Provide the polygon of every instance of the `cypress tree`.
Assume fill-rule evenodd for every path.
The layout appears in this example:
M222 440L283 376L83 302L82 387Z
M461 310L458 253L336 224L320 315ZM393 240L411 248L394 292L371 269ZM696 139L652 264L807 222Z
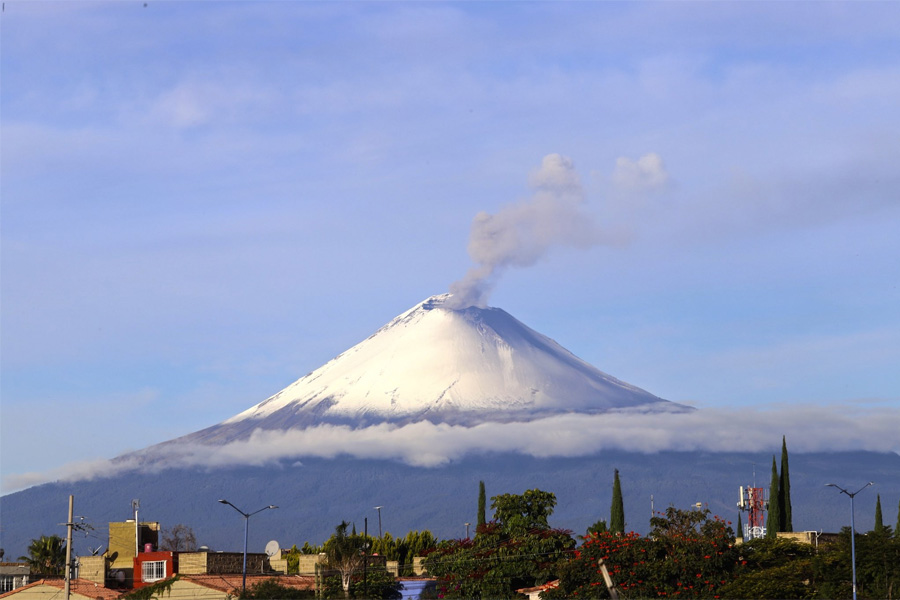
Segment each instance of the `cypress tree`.
M790 481L788 461L788 454L786 446L786 440L783 435L783 440L781 460L781 465L780 482L778 496L778 500L780 515L779 531L789 532L793 532L792 521L792 514L790 492Z
M898 539L900 539L900 502L898 502L898 514L896 526L894 530L894 537Z
M618 469L614 470L614 478L613 491L611 505L611 513L609 527L610 533L624 533L625 529L625 523L624 506Z
M877 497L875 512L875 522L873 531L877 534L883 533L885 528L883 522L882 511L880 499L880 494L878 494Z
M737 523L736 537L743 537L744 535L743 531L742 518L740 511L739 513Z
M776 538L781 519L778 500L779 494L780 481L775 460L775 456L773 454L772 463L772 471L769 494L768 512L766 522L766 538Z
M479 491L477 515L477 522L476 529L486 523L486 497L484 480L479 482Z

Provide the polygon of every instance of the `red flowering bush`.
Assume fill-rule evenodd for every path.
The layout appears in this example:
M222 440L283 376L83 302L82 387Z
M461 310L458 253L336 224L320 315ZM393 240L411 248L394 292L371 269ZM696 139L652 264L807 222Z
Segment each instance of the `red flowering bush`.
M588 535L568 565L560 570L560 587L545 594L544 598L598 598L609 597L600 566L600 560L605 564L614 585L627 597L660 598L717 598L721 588L733 579L737 561L737 554L733 547L735 535L727 523L716 517L710 517L708 510L683 511L670 507L667 512L651 519L652 531L647 538L634 533L622 534L601 533Z

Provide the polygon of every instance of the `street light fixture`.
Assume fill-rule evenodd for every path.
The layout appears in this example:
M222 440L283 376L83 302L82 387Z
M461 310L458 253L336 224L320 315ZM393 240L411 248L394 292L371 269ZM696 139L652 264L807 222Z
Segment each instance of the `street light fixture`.
M857 587L856 570L855 547L855 534L854 511L854 497L863 490L875 483L869 481L866 485L852 493L837 485L832 483L826 484L826 487L834 487L840 490L840 492L850 497L851 519L851 550L852 572L852 596L853 600L857 600Z
M378 514L379 532L379 538L383 537L382 536L382 529L381 514L381 510L384 506L377 506L373 509L377 510Z
M224 504L229 505L243 516L245 521L245 530L243 552L242 583L242 590L246 591L247 554L247 549L249 525L249 518L258 513L268 509L277 509L278 507L274 505L269 505L251 513L247 513L238 508L230 502L224 499L221 499L217 502Z

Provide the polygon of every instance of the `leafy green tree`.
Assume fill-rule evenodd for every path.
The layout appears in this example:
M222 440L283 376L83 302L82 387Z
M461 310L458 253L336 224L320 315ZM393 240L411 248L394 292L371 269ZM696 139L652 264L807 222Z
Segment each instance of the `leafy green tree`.
M578 536L582 541L586 540L592 535L600 534L608 532L608 527L606 521L601 519L596 521L593 525L589 526L584 536Z
M508 535L514 535L533 529L549 529L549 517L556 505L555 494L537 489L525 491L522 495L512 494L505 494L492 497L492 507L494 511L494 518Z
M772 538L777 537L781 521L778 498L779 497L780 479L778 473L774 454L772 460L772 473L769 492L769 503L766 524L766 538Z
M881 505L880 498L880 494L877 494L876 506L875 511L875 521L873 531L874 533L879 534L883 533L885 529L883 522L882 510Z
M486 523L486 494L484 481L479 481L479 492L477 513L476 535L478 530L478 529Z
M783 441L781 459L781 469L779 481L778 500L780 514L779 527L779 531L789 532L793 532L792 519L792 512L790 492L790 481L788 452L786 446L786 437L783 435Z
M335 532L325 543L325 552L327 559L328 567L339 572L342 590L345 598L350 598L350 586L353 575L358 571L362 570L366 558L363 553L365 541L363 536L356 535L354 526L352 534L347 535L349 524L344 520L342 523L336 527Z
M614 479L611 506L611 512L609 526L609 531L615 534L620 534L625 532L625 521L624 506L618 468L614 470Z
M757 538L740 545L738 549L740 563L734 573L736 577L721 588L720 592L723 597L730 598L755 599L779 598L783 599L816 597L814 558L816 554L814 546L782 538Z
M543 584L557 577L557 566L576 545L569 532L550 528L548 520L556 504L556 497L551 493L535 489L519 495L505 494L492 498L492 506L495 510L494 520L485 524L474 539L443 541L426 559L426 567L429 573L437 578L437 592L445 598L516 598L516 589Z
M359 571L352 576L349 588L349 596L345 596L341 578L336 576L326 578L324 582L323 598L328 599L342 598L379 599L398 599L402 597L400 589L402 585L394 579L392 575L383 569L368 570L365 576Z
M736 536L739 537L743 537L743 533L742 516L740 512L739 511L736 529Z
M254 584L240 594L236 597L241 600L298 600L302 599L315 598L316 594L314 589L300 589L280 584L274 577Z
M856 534L857 590L859 598L890 598L897 597L897 591L900 587L900 540L892 536L890 528L886 527L881 533L870 532L864 535ZM837 543L822 550L817 558L818 566L818 596L824 598L849 597L852 592L851 585L852 559L849 527L843 527Z
M27 563L32 574L44 576L56 577L64 575L66 559L66 547L65 540L56 535L49 536L42 535L38 539L33 539L27 550L28 555L19 557L20 561Z

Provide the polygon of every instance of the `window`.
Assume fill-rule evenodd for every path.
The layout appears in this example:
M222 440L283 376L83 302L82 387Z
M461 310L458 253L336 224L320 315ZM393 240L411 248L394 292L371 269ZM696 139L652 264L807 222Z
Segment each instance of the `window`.
M166 561L147 561L142 563L142 582L155 582L166 578Z

